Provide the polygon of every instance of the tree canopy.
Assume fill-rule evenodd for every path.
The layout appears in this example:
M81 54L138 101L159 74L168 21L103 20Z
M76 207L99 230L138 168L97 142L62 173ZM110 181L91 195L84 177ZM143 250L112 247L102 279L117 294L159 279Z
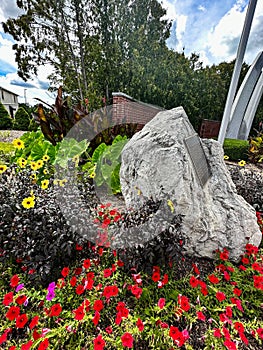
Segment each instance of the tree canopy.
M184 107L193 125L197 130L202 118L221 120L235 61L204 67L197 54L193 53L187 58L183 52L177 52L167 47L166 42L170 34L171 23L165 18L166 12L158 0L17 0L17 6L25 12L17 18L9 18L3 25L5 32L11 34L16 42L13 46L16 56L19 76L26 80L36 74L39 66L49 64L53 69L49 77L51 86L55 91L61 84L64 91L72 97L73 101L81 104L88 100L89 111L102 106L102 100L111 103L111 92L122 91L142 101L161 106L168 109L180 105ZM256 122L263 118L262 101L256 117ZM240 82L248 70L248 65L243 64Z

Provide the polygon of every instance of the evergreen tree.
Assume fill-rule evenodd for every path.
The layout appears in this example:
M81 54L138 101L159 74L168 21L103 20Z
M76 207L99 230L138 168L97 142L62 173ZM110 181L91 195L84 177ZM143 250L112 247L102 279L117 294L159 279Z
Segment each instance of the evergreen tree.
M23 107L19 107L16 113L15 114L15 119L13 125L13 129L15 130L19 130L28 131L29 129L30 121L30 117L28 113Z
M3 130L8 130L12 129L12 120L9 115L7 110L6 110L4 106L0 101L0 129Z

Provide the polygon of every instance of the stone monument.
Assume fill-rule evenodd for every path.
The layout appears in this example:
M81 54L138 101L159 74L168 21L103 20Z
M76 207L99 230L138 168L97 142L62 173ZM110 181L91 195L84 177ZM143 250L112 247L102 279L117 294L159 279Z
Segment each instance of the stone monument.
M136 209L142 207L146 202L150 198L156 201L162 201L172 204L171 211L174 215L182 215L182 233L184 238L186 254L198 257L214 258L216 250L229 249L231 261L238 261L245 250L246 243L250 243L258 246L263 238L258 226L254 208L247 203L243 198L237 194L235 186L224 163L223 156L223 149L219 142L208 139L201 140L195 132L183 108L179 107L171 110L158 113L150 122L127 143L122 152L122 161L120 176L122 191L127 207Z

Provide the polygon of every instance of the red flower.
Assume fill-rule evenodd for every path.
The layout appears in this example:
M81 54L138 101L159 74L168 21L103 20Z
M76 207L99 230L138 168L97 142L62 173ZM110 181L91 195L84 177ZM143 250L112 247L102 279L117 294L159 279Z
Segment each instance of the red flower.
M105 269L103 274L104 276L104 278L110 277L112 273L112 270L110 269Z
M197 318L202 321L205 321L206 319L205 315L200 311L197 311L196 314L197 314Z
M102 300L95 300L93 307L94 310L100 312L104 307Z
M226 281L229 281L230 280L230 276L228 272L226 271L224 271L224 277Z
M16 303L20 305L22 305L27 299L28 298L24 295L21 295L16 298Z
M226 249L224 249L223 252L220 253L220 259L225 261L228 260L229 256L229 251Z
M122 321L122 317L120 312L119 311L116 315L115 322L116 325L120 325L121 321Z
M244 311L243 309L241 300L240 300L236 298L230 298L231 303L235 304L238 309L243 312Z
M59 303L52 305L52 306L50 310L49 315L50 317L55 316L59 316L62 310L62 308L60 304Z
M219 283L219 279L213 274L208 276L210 282L214 284L218 284Z
M90 259L86 259L85 261L84 259L83 266L85 269L89 269L91 265Z
M196 288L199 284L198 278L197 280L194 276L191 276L189 282L191 286L191 287Z
M5 342L7 341L8 332L9 333L11 332L11 328L7 328L2 335L1 337L0 335L0 345Z
M74 248L78 251L82 251L83 249L83 247L81 245L77 244L76 243L76 248Z
M84 290L85 290L83 285L78 285L76 289L76 294L80 295L83 294Z
M177 327L173 326L171 326L169 331L169 335L173 340L177 340L180 334L181 333Z
M12 346L8 349L11 350L16 350L16 346Z
M226 296L223 292L219 291L216 293L216 296L217 300L221 301L220 302L226 299Z
M83 268L79 267L75 269L74 274L77 276L81 274L82 270L82 269Z
M236 350L237 348L236 349L236 344L232 341L230 339L226 339L224 343L225 347L229 350Z
M258 328L256 331L260 338L263 339L263 328Z
M244 344L248 345L249 342L247 338L243 332L239 332L239 335Z
M48 348L49 344L49 341L46 337L40 344L38 348L38 350L46 350Z
M183 310L183 311L187 311L185 312L189 311L190 307L189 300L186 296L183 296L179 295L178 298L178 302L180 306Z
M263 276L253 276L254 283L254 287L257 289L263 290Z
M13 306L7 311L6 315L6 319L7 318L11 321L17 318L20 312L20 308L16 306Z
M158 302L158 306L160 309L164 309L163 308L165 305L165 300L166 302L165 298L160 298Z
M240 296L242 294L242 290L238 289L239 288L234 288L233 293L238 296Z
M37 329L34 329L33 334L33 339L36 340L40 338L41 338L41 333L39 333L35 330Z
M107 326L105 330L108 334L112 334L113 330L112 332L112 328L113 327L109 326L108 327Z
M227 317L231 318L232 316L232 308L229 306L227 306L225 312Z
M95 314L93 318L92 317L92 322L93 322L95 326L97 326L100 319L100 313L97 311L95 311Z
M243 332L242 333L244 332L244 328L243 324L239 322L235 322L234 324L234 328L239 332Z
M107 297L105 298L108 299L113 296L117 296L118 294L118 287L116 286L105 286L103 292L103 296Z
M158 271L154 271L156 272L153 272L152 276L152 280L155 282L158 282L160 279L160 272Z
M3 305L7 306L11 303L13 302L13 292L8 292L10 293L5 294L3 301Z
M74 315L75 314L74 318L77 320L79 320L79 321L83 319L85 314L84 310L84 306L82 305L77 308L78 309L73 310Z
M19 281L19 279L18 275L14 275L14 277L13 275L10 281L10 285L13 289L14 288L18 285Z
M221 338L221 333L220 329L214 329L214 336L218 338Z
M29 350L33 344L33 341L32 340L28 341L26 344L22 344L21 349L22 350Z
M122 345L125 347L132 348L133 346L133 336L128 332L124 333L121 337Z
M197 266L197 265L193 263L192 266L194 270L194 273L198 275L200 275L200 271Z
M139 317L136 323L137 326L140 332L143 331L144 327L144 325L141 319Z
M131 291L134 296L138 299L139 299L143 291L142 288L141 288L136 285L132 285L131 287Z
M105 345L106 344L101 335L100 333L93 341L94 346L94 350L103 350Z
M33 317L29 325L29 328L32 329L37 325L39 320L39 316L37 315L34 317Z
M123 267L124 266L124 262L123 262L120 260L118 260L117 263L118 267Z
M70 270L68 267L64 267L61 272L61 274L64 278L69 274Z
M75 286L77 282L77 279L74 275L70 280L70 284L73 288Z
M22 315L18 315L16 319L16 327L18 328L22 328L24 327L28 320L27 315L25 314L20 314Z

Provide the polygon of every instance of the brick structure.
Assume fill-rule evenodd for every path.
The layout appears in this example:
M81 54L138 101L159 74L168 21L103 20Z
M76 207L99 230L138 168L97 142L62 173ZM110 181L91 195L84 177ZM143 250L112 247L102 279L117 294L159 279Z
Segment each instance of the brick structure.
M156 114L164 109L160 107L145 103L139 101L124 93L120 92L112 93L113 99L113 121L121 121L125 120L126 123L130 123L137 124L137 131L141 130L145 124L155 117Z
M202 123L199 130L199 136L202 138L210 138L217 137L219 133L221 122L219 121L210 120L204 119L202 122Z

